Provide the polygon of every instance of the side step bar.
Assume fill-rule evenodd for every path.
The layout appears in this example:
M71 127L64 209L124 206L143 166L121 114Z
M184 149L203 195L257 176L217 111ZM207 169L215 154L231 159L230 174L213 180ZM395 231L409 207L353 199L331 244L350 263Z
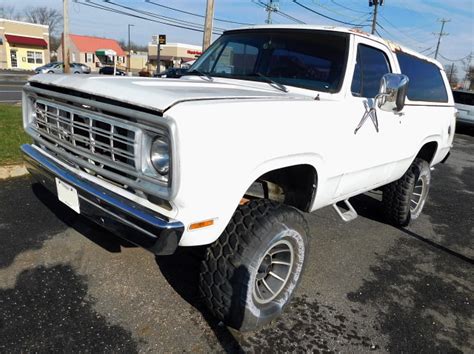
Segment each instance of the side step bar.
M336 203L332 205L335 210L342 220L346 222L349 222L357 218L358 214L357 213L351 204L350 205L349 199L347 199L343 201L349 210L345 211L344 211L339 208Z

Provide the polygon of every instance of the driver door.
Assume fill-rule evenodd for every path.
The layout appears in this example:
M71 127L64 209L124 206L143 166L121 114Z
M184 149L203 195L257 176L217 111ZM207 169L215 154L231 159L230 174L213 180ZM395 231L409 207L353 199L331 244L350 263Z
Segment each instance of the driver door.
M336 193L339 198L346 196L358 194L388 182L398 159L397 150L397 145L404 142L400 139L401 127L401 122L397 114L383 111L376 107L375 97L379 93L380 81L383 75L390 73L395 66L392 54L384 45L359 36L355 36L356 59L353 65L353 72L350 87L346 100L351 112L345 125L347 130L345 135L348 140L347 148L349 152L344 159L346 165Z

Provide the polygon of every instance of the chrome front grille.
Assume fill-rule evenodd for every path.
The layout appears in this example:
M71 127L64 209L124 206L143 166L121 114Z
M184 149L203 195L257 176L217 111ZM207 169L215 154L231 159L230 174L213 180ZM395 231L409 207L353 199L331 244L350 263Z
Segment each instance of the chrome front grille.
M141 129L126 122L122 123L117 119L79 109L73 106L58 104L45 100L38 99L34 104L34 111L32 127L44 141L50 143L56 148L61 148L61 157L68 162L74 161L76 165L81 165L86 172L100 176L105 175L111 180L115 181L111 174L135 180L138 174L139 166L139 145L138 143ZM124 179L118 178L122 185Z

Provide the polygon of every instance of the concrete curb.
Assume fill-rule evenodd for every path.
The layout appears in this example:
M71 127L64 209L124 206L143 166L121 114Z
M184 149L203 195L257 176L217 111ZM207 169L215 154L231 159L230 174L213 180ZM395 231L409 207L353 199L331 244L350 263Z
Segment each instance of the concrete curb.
M4 180L10 178L19 177L28 174L28 172L24 164L19 164L17 165L12 165L0 166L0 180Z

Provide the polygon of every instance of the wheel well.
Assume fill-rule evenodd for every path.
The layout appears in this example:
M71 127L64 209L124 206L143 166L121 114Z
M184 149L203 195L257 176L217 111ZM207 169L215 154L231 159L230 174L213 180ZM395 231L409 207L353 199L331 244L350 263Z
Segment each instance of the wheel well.
M436 153L438 145L436 142L429 142L424 145L418 153L416 157L424 160L431 164L432 161Z
M274 200L297 208L303 211L308 211L316 194L317 184L317 173L314 167L310 165L295 165L274 170L266 173L254 181L245 194L246 198L264 198Z

